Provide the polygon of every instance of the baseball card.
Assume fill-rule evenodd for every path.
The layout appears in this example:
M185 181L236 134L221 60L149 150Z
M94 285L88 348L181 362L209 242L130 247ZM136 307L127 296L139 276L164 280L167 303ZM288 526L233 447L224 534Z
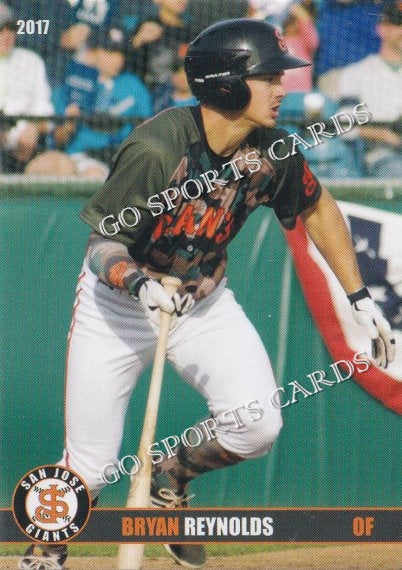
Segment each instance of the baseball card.
M170 568L396 569L401 567L402 261L402 187L401 104L402 4L397 0L35 0L0 0L0 562L0 570L128 570Z

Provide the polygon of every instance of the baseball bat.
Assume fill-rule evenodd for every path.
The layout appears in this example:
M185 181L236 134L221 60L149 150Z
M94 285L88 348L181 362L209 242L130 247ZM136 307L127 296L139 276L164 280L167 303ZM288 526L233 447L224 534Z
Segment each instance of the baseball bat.
M159 335L157 343L144 419L142 432L137 455L141 466L137 474L132 475L126 507L131 508L148 508L150 504L150 495L152 468L151 457L148 452L148 448L154 441L163 375L171 318L171 314L161 310ZM120 544L118 552L118 570L137 570L141 568L144 554L145 544ZM180 279L166 275L161 281L166 292L172 295L176 292L181 283Z

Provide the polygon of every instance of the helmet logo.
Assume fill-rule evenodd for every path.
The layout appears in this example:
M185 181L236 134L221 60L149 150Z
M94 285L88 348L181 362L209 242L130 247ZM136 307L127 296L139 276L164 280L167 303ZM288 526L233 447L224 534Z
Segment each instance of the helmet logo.
M206 75L205 74L205 79L207 79L221 77L230 75L231 73L230 71L226 71L224 72L214 73Z
M276 37L278 41L278 45L281 50L285 52L288 52L288 49L285 41L282 35L279 30L275 28L275 30L274 32Z

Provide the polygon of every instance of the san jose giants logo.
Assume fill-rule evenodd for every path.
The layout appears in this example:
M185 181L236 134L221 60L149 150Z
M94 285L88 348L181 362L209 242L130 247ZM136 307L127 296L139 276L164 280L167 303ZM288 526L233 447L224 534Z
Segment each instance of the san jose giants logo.
M13 512L15 520L20 528L29 538L42 542L54 543L68 541L82 531L88 521L90 510L90 496L87 486L80 476L71 469L55 465L45 465L34 469L27 473L19 482L15 489L13 499Z

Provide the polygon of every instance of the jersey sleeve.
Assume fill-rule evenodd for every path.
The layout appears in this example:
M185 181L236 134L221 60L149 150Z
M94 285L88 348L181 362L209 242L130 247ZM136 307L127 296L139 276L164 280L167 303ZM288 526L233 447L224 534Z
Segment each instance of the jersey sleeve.
M109 175L103 186L89 201L81 213L80 217L97 232L106 237L123 243L129 247L133 247L152 227L154 218L147 203L148 198L166 188L162 157L156 144L148 144L144 141L134 140L122 148L115 158Z
M276 176L274 182L275 186L274 197L269 205L274 209L276 215L283 226L287 229L294 229L297 217L300 213L309 208L318 200L321 194L321 186L318 180L311 171L305 158L301 152L297 151L296 153L285 158L276 163Z

